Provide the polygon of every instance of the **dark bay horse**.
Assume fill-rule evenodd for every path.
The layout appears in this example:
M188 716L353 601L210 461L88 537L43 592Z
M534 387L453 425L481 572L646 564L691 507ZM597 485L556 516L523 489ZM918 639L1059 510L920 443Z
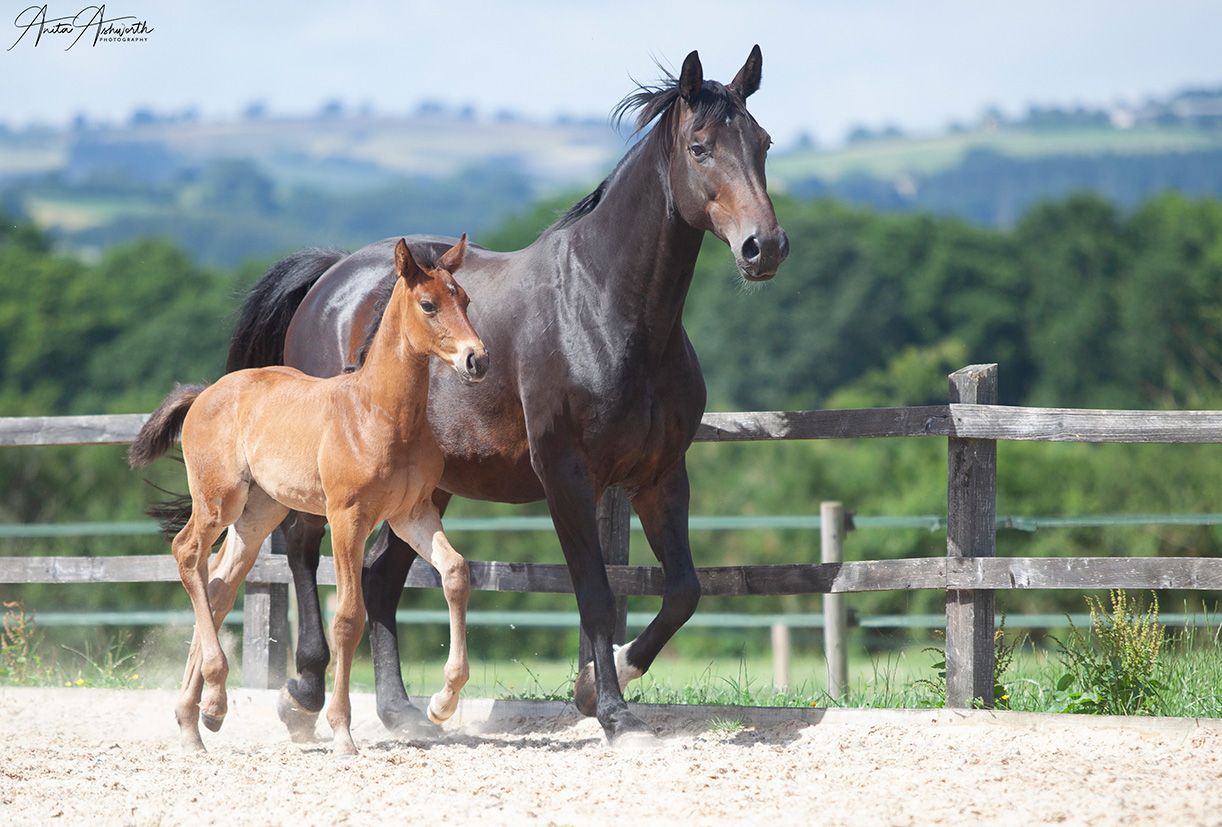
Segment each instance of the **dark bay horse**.
M167 451L180 431L191 496L189 519L173 541L173 553L196 614L195 633L175 714L186 749L203 751L198 723L218 730L227 712L226 678L229 669L216 633L268 534L294 510L319 516L331 523L338 597L332 632L338 652L334 694L328 714L336 753L356 753L350 730L349 678L353 652L363 633L365 617L361 577L365 540L383 519L439 570L450 610L451 643L444 688L430 700L428 716L438 723L452 716L469 673L465 641L465 621L470 582L467 564L447 541L432 496L445 462L427 421L430 355L450 368L468 385L482 380L488 367L487 351L466 316L467 296L450 275L463 263L466 235L428 271L418 268L402 239L393 250L392 293L362 369L321 379L287 367L256 368L229 373L211 386L178 386L146 422L128 453L132 467L143 467ZM211 560L211 546L229 528L219 553Z
M576 678L575 697L581 711L596 715L609 739L652 730L629 711L621 692L629 681L644 674L664 645L692 614L701 595L688 541L689 486L684 457L700 423L707 397L699 363L680 320L704 233L711 232L729 245L745 280L771 279L789 250L766 191L764 167L770 137L745 108L745 100L760 87L762 59L758 45L729 85L704 80L697 52L686 57L679 76L639 90L616 107L619 118L635 110L637 131L654 124L599 187L524 250L503 254L471 246L462 272L471 299L471 315L496 365L479 387L465 390L445 371L433 369L428 415L447 464L434 499L443 510L452 495L517 504L546 498L573 582L582 625L592 644L593 663ZM324 377L357 367L378 315L394 241L387 239L347 255L332 251L304 251L279 262L251 292L230 348L230 369L281 362ZM613 650L614 602L598 539L595 504L610 486L623 486L666 576L661 611L638 638ZM365 582L380 717L393 729L422 718L407 700L400 673L394 614L413 555L403 540L384 528L366 559ZM300 612L297 678L285 687L294 702L281 715L292 728L323 705L322 677L329 658L317 607L315 576L323 521L301 514L286 529ZM414 254L430 260L453 241L417 235L407 238Z

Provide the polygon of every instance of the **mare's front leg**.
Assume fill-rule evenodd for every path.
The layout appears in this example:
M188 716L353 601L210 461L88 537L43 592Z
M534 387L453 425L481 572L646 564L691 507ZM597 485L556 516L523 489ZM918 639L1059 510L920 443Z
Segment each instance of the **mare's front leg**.
M615 599L609 583L598 537L595 493L583 467L570 455L562 454L542 463L537 468L543 481L549 507L572 580L583 629L591 643L596 715L610 742L614 743L623 736L643 733L652 734L654 730L629 711L619 683L612 645L615 626Z
M335 681L331 703L326 717L333 731L333 750L338 754L355 754L357 750L350 731L351 725L350 677L354 651L363 633L366 615L362 597L361 577L364 542L374 524L362 515L359 506L329 514L336 578L336 609L332 624L332 639L336 654Z
M410 568L419 555L385 523L366 554L362 584L369 620L370 644L374 667L377 714L385 726L392 731L418 735L436 731L427 717L410 702L402 678L401 656L395 616ZM451 497L450 493L435 489L431 500L442 515ZM426 544L422 551L427 557L429 548Z
M642 676L650 667L662 648L695 612L701 593L688 539L688 523L690 492L685 463L681 458L673 471L658 486L638 491L631 502L641 520L648 541L663 570L665 583L662 604L657 616L638 637L615 650L616 673L621 691L630 681ZM586 668L577 679L574 692L580 710L587 715L595 714L593 702L594 691L592 670Z
M292 740L302 742L314 740L316 720L325 703L325 674L330 661L330 650L326 638L317 586L317 572L320 556L320 548L326 525L325 517L296 512L281 527L285 535L285 547L297 597L298 629L295 661L298 677L288 680L281 691L278 706L278 714L289 730Z
M444 668L445 686L432 697L428 706L428 718L437 725L449 719L457 708L459 692L469 679L469 665L466 643L466 614L470 591L470 574L466 561L450 544L444 533L439 513L432 502L426 501L418 507L417 513L395 523L395 531L415 548L422 550L422 554L439 573L450 616L450 642L448 658Z

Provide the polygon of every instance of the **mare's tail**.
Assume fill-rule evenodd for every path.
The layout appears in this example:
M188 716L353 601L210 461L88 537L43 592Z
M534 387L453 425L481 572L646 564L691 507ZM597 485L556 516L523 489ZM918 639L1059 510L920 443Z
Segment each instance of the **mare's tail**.
M283 364L283 352L287 330L292 317L310 289L329 268L348 254L342 250L309 248L292 254L277 262L248 293L232 337L225 371Z
M191 405L207 385L184 385L178 384L146 422L130 447L127 456L129 464L133 469L146 466L170 450L181 431L183 422ZM190 517L192 506L191 496L176 495L159 488L172 499L153 503L145 513L159 521L162 530L170 539L180 531Z

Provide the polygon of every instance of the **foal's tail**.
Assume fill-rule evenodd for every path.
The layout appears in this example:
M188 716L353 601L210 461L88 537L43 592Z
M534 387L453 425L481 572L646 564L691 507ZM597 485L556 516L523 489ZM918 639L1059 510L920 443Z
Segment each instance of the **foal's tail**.
M133 469L144 467L169 451L180 434L183 422L191 405L207 386L178 384L144 424L128 451L128 463Z
M144 467L169 451L180 434L184 420L191 405L207 386L178 384L146 422L130 447L127 456L129 464L133 469ZM186 524L192 512L192 498L188 495L178 495L154 485L161 492L169 495L170 499L152 503L146 511L147 515L159 521L162 532L171 540Z
M309 248L292 254L277 262L248 293L232 337L226 365L227 373L242 369L283 364L283 352L287 330L292 317L310 289L329 268L348 254L342 250Z

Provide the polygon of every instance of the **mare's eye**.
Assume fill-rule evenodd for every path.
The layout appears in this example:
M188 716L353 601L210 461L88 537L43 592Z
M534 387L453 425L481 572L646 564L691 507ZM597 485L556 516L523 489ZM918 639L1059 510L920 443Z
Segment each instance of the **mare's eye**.
M431 302L427 300L422 300L420 303L421 308L426 314L431 315L435 314L437 311L437 307Z
M705 146L697 143L690 146L689 150L693 156L698 160L702 160L706 158L711 154Z

